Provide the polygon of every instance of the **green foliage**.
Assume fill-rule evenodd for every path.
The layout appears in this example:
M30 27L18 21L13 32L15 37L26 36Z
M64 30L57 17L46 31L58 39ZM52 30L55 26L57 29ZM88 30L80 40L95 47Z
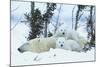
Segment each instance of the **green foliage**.
M45 33L47 37L47 27L48 23L51 23L49 21L52 16L53 16L53 12L56 8L56 4L54 3L47 3L47 6L46 11L47 9L46 13L42 14L41 15L41 11L38 9L34 9L35 7L35 3L33 2L31 2L31 13L28 13L24 14L26 19L29 21L30 28L31 30L30 29L28 40L29 40L33 39L37 37L38 34L39 36L41 32L44 32L42 30L44 26L44 22L45 24Z
M86 29L88 33L88 39L90 39L90 42L88 44L91 46L89 47L94 46L95 46L95 30L93 26L95 22L96 21L91 20L94 19L93 16L93 10L94 6L82 5L77 5L78 11L77 9L76 16L76 21L75 26L75 30L77 30L78 24L79 22L77 21L79 21L81 16L83 15L81 14L83 10L87 7L89 7L90 8L89 13L90 13L88 19L87 20Z
M90 40L90 44L89 42L90 46L95 46L95 27L93 27L93 26L95 22L96 21L91 20L93 19L93 10L94 6L90 6L90 15L88 20L87 21L87 27L88 37Z
M87 7L87 5L78 5L78 10L81 11Z
M44 21L48 21L53 15L53 14L52 10L53 12L56 8L56 4L54 3L47 3L47 9L46 13L43 14L43 19Z
M43 31L41 31L43 28L42 15L40 10L38 9L34 9L34 2L31 2L31 13L29 14L26 13L25 16L26 18L29 22L30 27L31 31L30 29L28 40L29 40L33 39L37 37L37 35L41 35L39 34Z
M47 37L47 26L49 22L50 24L50 19L52 18L53 14L53 12L56 8L56 4L54 3L47 3L47 8L45 9L47 9L46 13L43 14L43 21L45 22L45 26L44 37Z
M75 26L75 30L77 30L78 25L78 21L81 19L79 18L83 15L81 14L82 10L83 10L88 6L86 5L77 5L78 11L77 9L76 16L76 21Z
M48 37L54 36L53 35L50 31L48 34Z

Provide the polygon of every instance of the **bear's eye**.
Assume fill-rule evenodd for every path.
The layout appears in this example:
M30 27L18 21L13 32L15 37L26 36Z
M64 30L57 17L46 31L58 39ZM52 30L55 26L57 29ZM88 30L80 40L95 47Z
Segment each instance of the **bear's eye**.
M25 45L29 45L29 43L25 43Z
M59 43L61 43L60 40Z
M63 43L64 43L64 42L63 41Z
M62 29L61 30L62 32Z

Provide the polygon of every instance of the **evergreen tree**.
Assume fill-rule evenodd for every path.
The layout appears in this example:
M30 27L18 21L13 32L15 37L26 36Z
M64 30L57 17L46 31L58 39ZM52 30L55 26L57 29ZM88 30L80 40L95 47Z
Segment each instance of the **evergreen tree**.
M43 14L43 20L45 24L45 25L44 37L47 37L47 26L49 22L50 24L50 19L51 19L53 15L53 12L56 8L56 4L54 3L47 3L46 13Z
M53 35L49 30L48 37L54 36Z
M90 43L90 47L95 46L95 27L93 27L93 26L95 22L94 20L93 22L93 17L94 19L93 14L93 8L96 8L94 6L90 6L90 14L89 18L87 22L87 27L88 37L90 40L89 45Z
M43 28L42 15L39 9L34 9L35 5L34 7L35 3L33 2L31 2L31 13L29 14L25 14L26 19L31 23L29 23L30 27L31 31L30 29L28 40L29 40L33 39L37 37L37 35L41 35L39 34L43 31L41 31Z
M75 30L77 30L78 25L80 17L83 15L79 13L82 12L83 9L85 9L86 5L77 5L78 11L77 9L76 16L76 21L75 26Z
M94 17L93 16L93 8L96 8L94 6L80 5L76 6L78 7L78 9L76 13L76 17L75 30L77 30L78 25L78 21L79 21L81 16L81 12L87 7L91 8L90 9L89 12L90 14L88 15L90 15L88 19L87 20L87 27L86 25L87 29L86 27L88 34L88 39L90 39L90 42L88 43L90 47L93 46L95 46L95 28L93 26L95 22L94 20L93 22Z
M78 9L76 13L76 17L75 30L77 30L78 24L79 22L77 21L79 21L81 16L82 16L81 12L87 7L91 8L90 9L89 12L90 14L88 15L90 15L88 19L87 20L87 24L86 28L88 33L88 37L90 40L90 42L88 43L90 47L93 46L95 46L95 27L93 27L93 26L95 22L95 21L92 20L96 18L93 17L93 9L96 7L93 6L81 5L76 6L78 7ZM94 10L94 12L95 12L95 11Z

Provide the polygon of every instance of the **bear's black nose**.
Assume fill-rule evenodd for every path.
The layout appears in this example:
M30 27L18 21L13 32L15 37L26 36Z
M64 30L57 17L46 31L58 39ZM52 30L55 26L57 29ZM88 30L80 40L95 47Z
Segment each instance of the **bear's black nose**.
M18 48L18 51L21 52L21 50L22 49Z
M64 35L66 33L63 32L62 34Z
M17 50L21 53L25 52L19 48Z
M61 44L61 47L63 47L63 44Z

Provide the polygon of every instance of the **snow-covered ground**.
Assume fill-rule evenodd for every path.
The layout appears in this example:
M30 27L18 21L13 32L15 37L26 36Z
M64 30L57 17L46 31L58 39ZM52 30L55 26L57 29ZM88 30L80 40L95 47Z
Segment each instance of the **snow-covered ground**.
M29 52L23 53L18 52L17 48L18 50L18 46L19 47L25 42L27 41L26 37L28 36L29 29L28 25L27 27L24 23L19 23L15 28L11 30L11 64L12 66L19 65L28 65L41 64L56 63L74 62L85 61L91 61L95 60L95 49L93 48L89 51L85 52L87 53L83 52L74 52L61 49L56 49L58 48L54 49L50 49L50 51L41 53L40 54L34 53Z
M28 26L23 23L20 23L20 21L26 20L24 16L25 13L29 13L30 11L30 2L13 2L15 1L11 2L11 29L12 27L11 32L11 66L22 65L30 65L41 64L58 63L63 63L67 62L66 63L72 62L89 61L94 61L95 59L95 48L92 48L89 52L88 50L85 54L85 52L77 52L60 49L52 49L51 47L50 51L41 53L40 54L29 52L21 53L17 51L19 50L17 50L21 45L27 41L28 33L29 35L29 30L30 30ZM72 10L75 5L67 5L63 4L61 10L60 14L59 14L60 16L58 21L62 24L63 23L67 23L65 24L69 27L67 28L71 27L72 18L71 14L72 16ZM77 32L82 36L86 38L87 36L87 31L85 30L85 26L87 26L83 24L85 21L80 21L79 28L78 26ZM51 21L54 25L57 20L58 14L60 12L58 12L60 5L60 4L57 5L57 9L54 12L54 14L52 18L52 21ZM35 3L36 8L38 8L43 12L41 13L45 12L45 3ZM51 31L49 32L53 32L54 29L52 24L49 24L48 29ZM88 16L88 13L87 12L83 14L86 15L82 17ZM75 16L77 8L76 6L75 10L74 15ZM84 18L82 19L84 20Z

